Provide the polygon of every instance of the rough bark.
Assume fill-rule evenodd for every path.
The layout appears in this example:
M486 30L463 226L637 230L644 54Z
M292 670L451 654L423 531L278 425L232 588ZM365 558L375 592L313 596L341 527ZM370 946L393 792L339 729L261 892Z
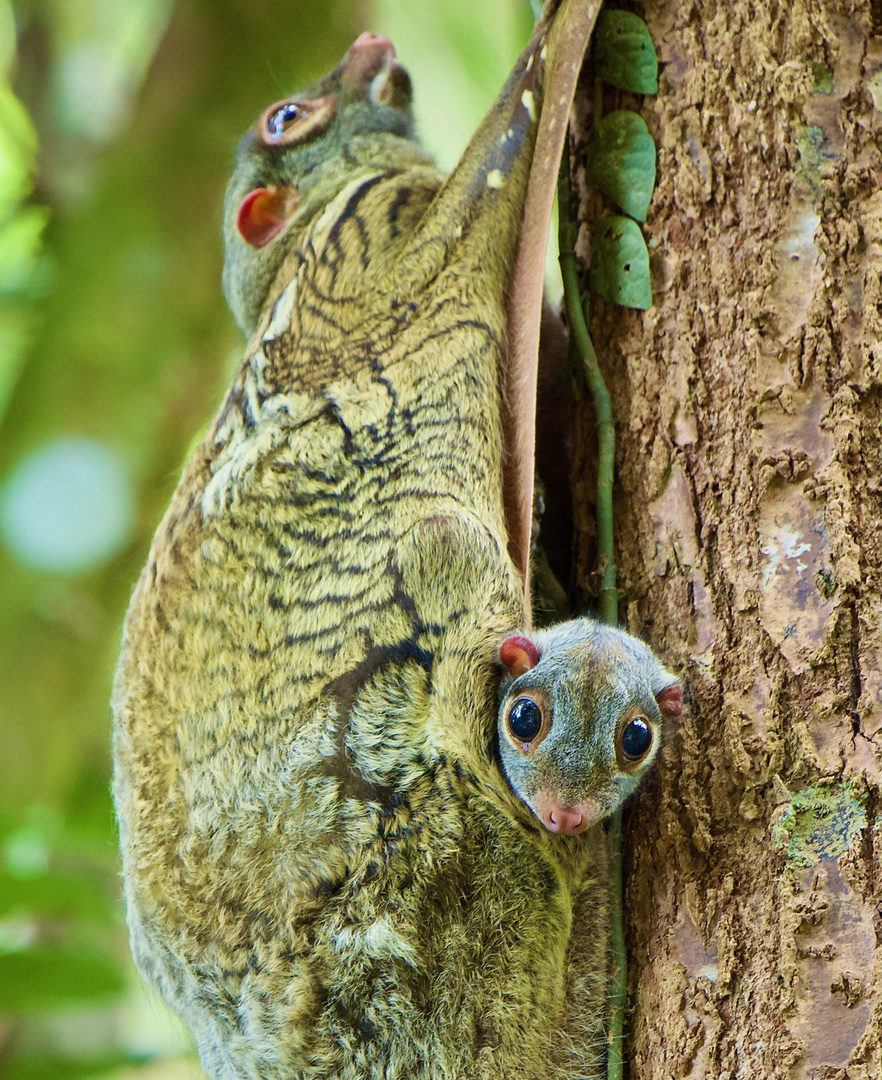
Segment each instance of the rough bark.
M623 620L684 672L692 696L688 715L670 733L658 769L630 810L625 834L631 1005L628 1055L632 1080L678 1077L868 1080L882 1076L882 836L877 822L882 806L882 525L880 419L882 408L882 5L824 0L733 2L660 0L644 12L663 64L658 97L639 105L658 143L659 182L647 225L656 303L644 314L597 305L593 336L614 392L619 437L617 519ZM585 412L576 475L583 536L578 555L582 587L591 592L591 417Z

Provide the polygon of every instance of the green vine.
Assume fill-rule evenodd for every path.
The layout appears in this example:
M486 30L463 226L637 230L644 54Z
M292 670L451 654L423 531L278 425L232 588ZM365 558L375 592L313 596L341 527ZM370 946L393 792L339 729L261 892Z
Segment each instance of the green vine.
M588 332L587 299L584 305L580 295L574 246L579 223L572 221L569 148L564 146L558 184L560 262L565 305L571 338L580 357L594 406L598 444L597 505L596 509L599 565L601 570L600 615L606 625L618 626L618 595L615 566L612 492L614 472L615 436L611 399ZM609 997L609 1022L607 1034L607 1080L621 1080L623 1073L623 1034L627 987L627 960L624 943L622 912L621 814L616 812L611 821L612 858L609 870L611 963Z
M580 297L575 248L578 224L572 220L569 149L564 147L558 183L560 265L564 292L564 301L571 338L582 361L585 375L594 405L598 442L597 511L598 552L602 579L600 594L600 615L604 622L615 627L618 623L618 598L614 557L613 510L612 493L615 447L615 435L611 400L589 334L587 323L587 298L584 307Z
M646 25L632 13L612 11L600 14L594 48L598 75L595 84L595 137L587 153L586 178L628 214L610 216L600 222L592 244L591 290L610 302L643 309L651 306L648 255L638 221L644 220L655 181L655 146L641 117L621 109L602 119L603 80L637 94L657 91L657 59ZM575 247L579 227L572 214L569 147L565 146L558 181L560 263L566 312L572 342L579 355L594 407L598 444L598 467L596 505L598 562L601 578L599 613L604 624L618 626L618 595L614 555L613 494L615 435L612 403L589 335L590 315L589 300L580 296ZM607 1080L622 1080L624 1069L624 1023L627 1001L627 962L623 926L622 831L620 810L611 818L611 857L609 876L611 966L608 997Z

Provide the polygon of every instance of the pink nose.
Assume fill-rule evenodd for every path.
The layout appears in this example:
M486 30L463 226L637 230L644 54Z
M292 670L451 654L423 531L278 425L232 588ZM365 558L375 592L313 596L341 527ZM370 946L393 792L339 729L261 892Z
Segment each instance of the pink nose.
M587 817L579 811L556 807L552 807L542 814L542 822L549 831L565 835L578 835L586 829L588 824Z
M359 36L350 48L345 59L345 69L344 82L359 96L367 92L368 86L383 70L391 70L395 63L395 49L390 40L386 37L366 32Z
M383 52L391 52L394 57L395 50L391 40L387 37L369 32L363 32L356 40L351 47L351 51L359 51L367 49L372 50L377 50Z

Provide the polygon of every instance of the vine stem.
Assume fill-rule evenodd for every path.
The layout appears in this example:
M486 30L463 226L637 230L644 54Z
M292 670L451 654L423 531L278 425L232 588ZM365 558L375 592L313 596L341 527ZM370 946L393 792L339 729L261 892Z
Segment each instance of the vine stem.
M588 332L587 319L587 299L584 308L580 298L575 251L575 240L579 225L571 220L569 151L566 146L562 158L558 189L559 215L560 261L566 311L571 335L581 359L594 406L598 442L597 517L598 556L601 574L600 609L601 618L607 625L618 626L618 596L614 555L613 510L613 483L615 448L615 434L611 400Z
M569 147L565 144L561 162L558 184L560 262L565 305L571 338L580 356L594 407L598 442L597 515L598 558L601 575L600 616L605 625L618 626L618 595L614 557L613 492L615 437L612 403L589 334L590 313L587 299L583 302L580 296L575 249L578 226L572 219ZM624 1067L623 1044L624 1019L627 997L627 961L624 944L622 886L621 811L610 818L611 858L609 873L610 932L611 960L607 1041L607 1080L622 1080Z

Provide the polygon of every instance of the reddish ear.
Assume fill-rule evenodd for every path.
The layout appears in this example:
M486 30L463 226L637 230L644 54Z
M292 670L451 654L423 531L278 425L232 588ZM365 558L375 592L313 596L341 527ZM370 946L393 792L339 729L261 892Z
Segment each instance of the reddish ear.
M539 662L539 653L533 642L525 636L517 635L506 639L500 647L499 656L501 663L508 668L512 678L516 678L533 668Z
M240 205L237 217L237 226L241 236L251 246L261 248L271 242L284 228L297 206L299 193L296 188L287 187L255 189L245 196Z
M672 716L680 716L682 709L681 692L681 687L675 684L667 688L655 696L660 710L663 715Z

